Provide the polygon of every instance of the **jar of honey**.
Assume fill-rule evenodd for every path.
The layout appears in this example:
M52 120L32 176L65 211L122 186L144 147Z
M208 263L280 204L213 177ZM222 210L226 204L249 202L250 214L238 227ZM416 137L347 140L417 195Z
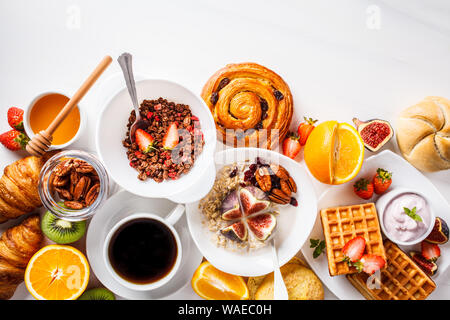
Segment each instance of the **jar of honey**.
M33 100L25 112L24 119L24 127L27 134L30 138L41 131L46 129L69 100L70 98L61 93L55 92L47 92L40 95ZM78 137L82 128L82 119L81 110L77 105L55 131L53 134L53 139L51 149L60 149L66 147L75 141Z

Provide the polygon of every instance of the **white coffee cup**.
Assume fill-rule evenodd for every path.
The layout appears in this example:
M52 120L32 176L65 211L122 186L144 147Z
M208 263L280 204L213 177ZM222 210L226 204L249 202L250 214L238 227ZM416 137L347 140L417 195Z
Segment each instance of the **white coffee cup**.
M179 204L164 218L152 213L134 213L116 223L106 236L103 249L103 258L107 269L115 280L129 289L141 291L149 291L160 287L168 282L176 273L180 265L182 256L182 248L180 239L177 232L173 226L183 214L185 210L184 205ZM116 272L111 264L109 257L109 248L112 238L121 226L131 221L142 218L147 219L155 220L166 226L171 232L175 239L177 250L177 255L176 260L171 269L165 276L155 282L143 284L139 284L131 282L123 278Z

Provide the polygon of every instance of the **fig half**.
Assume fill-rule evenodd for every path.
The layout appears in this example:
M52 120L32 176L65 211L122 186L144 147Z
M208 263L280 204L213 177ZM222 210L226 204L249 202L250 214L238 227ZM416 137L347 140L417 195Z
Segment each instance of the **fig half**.
M239 221L231 225L220 230L221 234L223 235L231 240L241 242L247 240L248 233L246 228L243 222Z
M375 152L382 148L392 137L394 132L392 127L389 122L384 120L378 119L374 119L364 122L356 118L353 118L353 121L363 141L366 148L371 151Z
M235 190L231 192L230 192L223 201L221 207L222 219L227 220L231 220L238 219L242 217L238 196L238 192L239 191Z
M252 186L248 186L239 190L239 194L242 207L243 211L246 216L262 211L269 207L270 203L267 198L266 194L260 189L256 187Z
M427 237L425 241L435 244L444 244L448 241L449 237L449 230L448 226L445 221L441 218L440 217L436 217L434 226L431 232Z
M270 213L263 213L247 219L247 224L250 230L255 236L258 240L263 241L267 239L270 236L276 225L276 219L274 215Z

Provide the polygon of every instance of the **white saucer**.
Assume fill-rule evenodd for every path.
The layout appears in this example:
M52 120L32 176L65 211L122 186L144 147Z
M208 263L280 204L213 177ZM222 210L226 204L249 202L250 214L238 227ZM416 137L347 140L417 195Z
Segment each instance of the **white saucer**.
M107 270L102 257L103 244L108 231L117 222L128 215L135 212L150 212L161 216L165 216L174 208L176 204L166 199L143 198L124 191L120 191L110 198L94 216L90 222L87 234L86 245L87 254L92 270L103 285L116 294L124 298L138 300L157 299L161 299L173 294L182 288L190 281L193 274L202 261L202 255L191 238L187 227L186 216L184 214L174 226L179 234L183 248L183 255L179 270L171 280L165 285L159 288L149 291L144 291L140 292L129 289L114 280Z

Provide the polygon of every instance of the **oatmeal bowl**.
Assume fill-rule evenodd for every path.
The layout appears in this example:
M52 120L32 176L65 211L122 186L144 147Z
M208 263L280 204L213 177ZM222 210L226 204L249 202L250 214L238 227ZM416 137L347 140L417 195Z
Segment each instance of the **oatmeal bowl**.
M216 144L216 134L214 121L208 109L201 98L186 88L172 81L147 79L135 82L139 105L140 118L146 121L130 136L130 128L136 118L129 95L126 88L121 89L105 104L97 124L96 137L96 145L99 156L112 179L124 189L139 196L148 197L168 198L173 201L186 203L200 199L208 192L215 178L214 155Z
M264 149L252 148L234 148L215 154L216 174L214 185L208 194L199 201L186 205L188 224L192 237L205 258L217 268L228 273L244 276L260 276L273 271L272 255L270 240L275 240L280 266L289 261L301 248L307 239L315 222L317 213L316 196L310 179L304 166L276 152Z

